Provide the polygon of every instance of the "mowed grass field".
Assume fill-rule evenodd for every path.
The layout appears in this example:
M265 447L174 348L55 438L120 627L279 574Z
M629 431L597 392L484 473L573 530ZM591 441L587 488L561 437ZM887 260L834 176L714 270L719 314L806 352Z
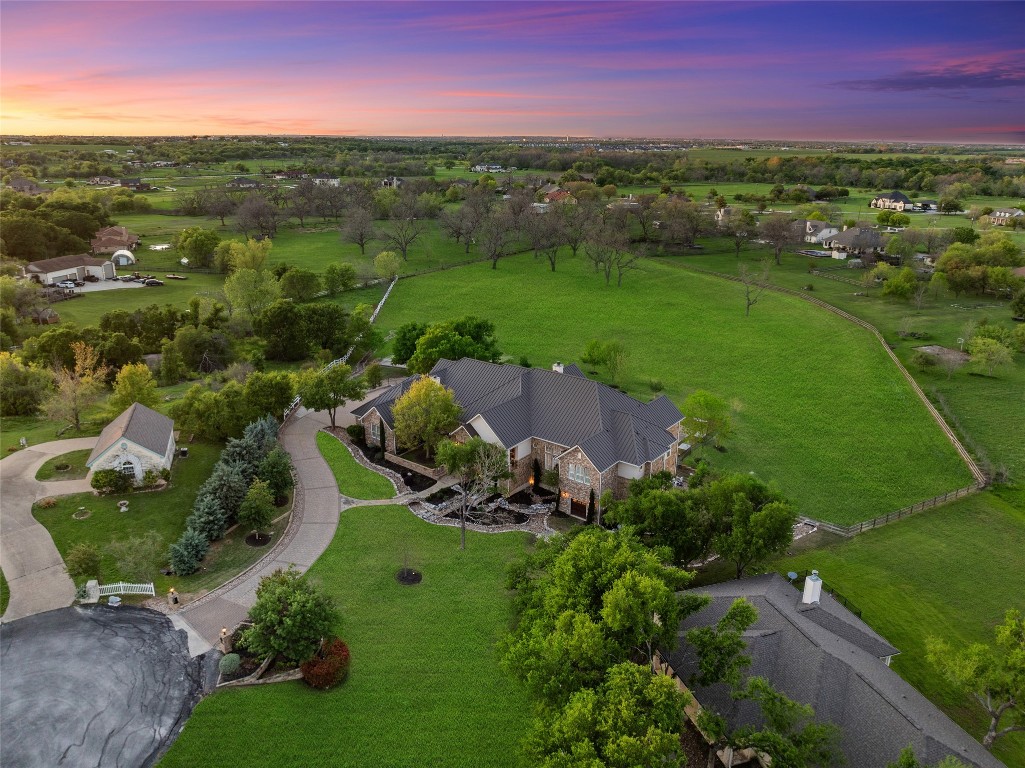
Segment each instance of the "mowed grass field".
M990 323L1014 328L1008 303L988 297L956 297L945 291L930 293L920 310L907 301L883 296L878 286L857 286L807 272L809 258L796 255L785 255L781 267L772 267L771 282L793 289L802 289L809 284L813 286L812 295L860 317L875 325L925 391L935 402L974 453L995 471L1008 473L1014 481L1025 481L1025 404L1025 354L1015 354L1013 366L999 370L993 377L977 375L973 366L967 365L951 375L937 368L920 371L911 362L917 346L936 344L957 350L969 324ZM667 263L688 264L729 274L737 274L738 262L731 247L727 250L723 241L706 241L707 252L703 255L668 259ZM845 268L842 262L816 258L814 265L831 275L859 280L865 272ZM741 262L753 265L758 258L771 257L771 252L762 249L742 252ZM903 323L912 331L929 335L923 340L898 335Z
M163 768L209 765L296 768L321 765L342 768L395 768L411 766L446 768L504 768L520 765L519 746L528 725L530 708L526 693L499 669L494 644L508 628L511 598L503 587L506 565L523 554L530 538L522 534L468 534L466 551L459 551L459 529L427 525L401 506L353 508L343 512L334 541L309 572L335 600L342 616L337 630L353 652L348 682L329 692L316 691L299 682L225 690L203 699L160 764ZM394 576L406 559L423 574L422 584L411 587L400 586Z
M726 452L713 454L716 466L777 481L805 516L843 524L865 520L969 483L972 476L874 338L861 328L794 298L767 292L746 318L742 286L647 260L625 276L623 287L609 286L580 259L562 258L555 273L526 255L503 260L496 271L482 264L400 281L378 319L385 332L412 320L430 322L476 314L495 322L501 350L514 361L525 355L534 365L548 367L553 361L578 362L588 339L619 339L630 351L623 387L641 400L652 397L651 380L661 381L666 394L678 404L694 389L708 389L733 404L736 433Z
M982 739L989 721L975 701L960 694L939 675L925 657L925 638L939 636L958 648L974 642L993 644L993 630L1010 607L1025 611L1025 558L1022 554L1022 532L1025 528L1025 493L1002 491L979 494L836 544L777 562L772 568L782 573L818 568L824 580L863 611L863 619L901 651L891 666L976 738ZM1015 733L998 741L994 753L1011 768L1025 768L1025 733Z

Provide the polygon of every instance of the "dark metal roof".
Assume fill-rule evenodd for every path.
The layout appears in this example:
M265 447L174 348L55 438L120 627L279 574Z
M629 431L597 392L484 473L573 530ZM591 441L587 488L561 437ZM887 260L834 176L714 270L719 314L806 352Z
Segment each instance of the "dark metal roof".
M1002 764L907 682L886 665L882 658L898 652L894 647L825 592L817 605L802 604L800 592L777 574L766 574L694 590L712 597L711 605L685 619L680 625L676 650L668 658L678 677L685 681L697 670L697 657L684 635L691 628L710 625L722 617L736 598L745 597L758 610L758 620L744 636L752 663L745 674L764 677L787 696L814 707L817 720L835 723L841 730L840 745L849 765L861 768L886 768L909 744L923 763L933 764L949 754L976 768L1002 768ZM762 722L756 704L734 700L723 683L707 687L693 686L692 691L699 702L725 716L731 727Z
M173 431L173 420L162 414L138 403L134 403L105 427L87 461L87 467L119 440L127 440L160 456L164 456Z
M578 446L600 472L619 462L625 462L639 466L666 453L676 439L666 430L682 420L682 414L664 395L649 403L643 403L601 383L587 379L576 365L565 366L562 374L550 370L497 364L465 358L458 361L440 360L430 374L452 390L462 410L461 421L465 424L479 414L506 448L511 447L533 436L570 448ZM386 422L392 427L391 406L417 377L410 377L353 411L358 418L376 407Z

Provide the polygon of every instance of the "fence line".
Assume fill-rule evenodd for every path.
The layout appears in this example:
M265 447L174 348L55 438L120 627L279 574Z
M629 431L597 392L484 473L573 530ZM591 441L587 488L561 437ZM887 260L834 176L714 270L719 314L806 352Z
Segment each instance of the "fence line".
M859 287L864 287L864 283L852 278L829 274L829 271L817 269L813 269L808 272L813 275L822 277L828 279L853 285ZM834 272L838 270L830 270Z
M102 597L112 595L139 594L144 595L155 596L154 583L135 584L119 582L113 584L103 585L99 587L99 596Z
M879 331L870 323L826 302L799 291L766 283L764 287L777 292L793 296L818 306L864 328L874 335L908 383L953 445L973 475L979 489L988 485L988 479L913 377L903 365ZM743 282L739 277L676 262L670 262L679 268L706 274L739 283Z
M380 312L398 280L398 276L394 276L381 299L378 303L370 317L370 325L375 322ZM347 362L363 335L361 334L354 342L342 357L336 359L326 364L323 370L329 370L339 364L343 364ZM287 421L299 407L301 404L301 398L297 395L294 399L284 411L283 421Z

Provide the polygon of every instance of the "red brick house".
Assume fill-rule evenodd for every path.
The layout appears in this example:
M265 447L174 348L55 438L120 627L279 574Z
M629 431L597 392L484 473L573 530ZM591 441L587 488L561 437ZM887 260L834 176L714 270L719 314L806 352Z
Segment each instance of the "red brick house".
M511 494L528 487L537 478L532 478L535 459L543 471L559 467L560 510L584 518L592 490L597 504L604 491L611 491L616 499L626 497L629 481L664 470L675 472L680 442L682 414L665 395L645 404L603 384L588 379L577 366L556 363L551 370L490 363L467 358L456 361L440 360L429 375L453 391L462 411L460 426L450 434L453 440L464 441L476 436L507 449L512 478L505 482L505 491ZM397 453L391 407L419 376L410 376L352 412L364 427L367 443L382 446L389 453Z

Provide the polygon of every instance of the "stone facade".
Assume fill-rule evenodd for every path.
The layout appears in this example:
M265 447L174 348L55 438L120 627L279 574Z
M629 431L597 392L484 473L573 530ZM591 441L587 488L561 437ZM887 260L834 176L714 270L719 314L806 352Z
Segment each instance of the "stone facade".
M386 452L397 453L397 448L394 430L387 425L376 410L373 410L360 419L364 429L365 440L367 445L382 446ZM377 437L373 435L375 426L379 432Z
M96 470L113 469L132 474L135 484L141 484L147 470L159 475L162 469L170 469L175 448L173 435L167 450L164 456L160 456L129 441L123 440L96 461L91 468L94 473Z

